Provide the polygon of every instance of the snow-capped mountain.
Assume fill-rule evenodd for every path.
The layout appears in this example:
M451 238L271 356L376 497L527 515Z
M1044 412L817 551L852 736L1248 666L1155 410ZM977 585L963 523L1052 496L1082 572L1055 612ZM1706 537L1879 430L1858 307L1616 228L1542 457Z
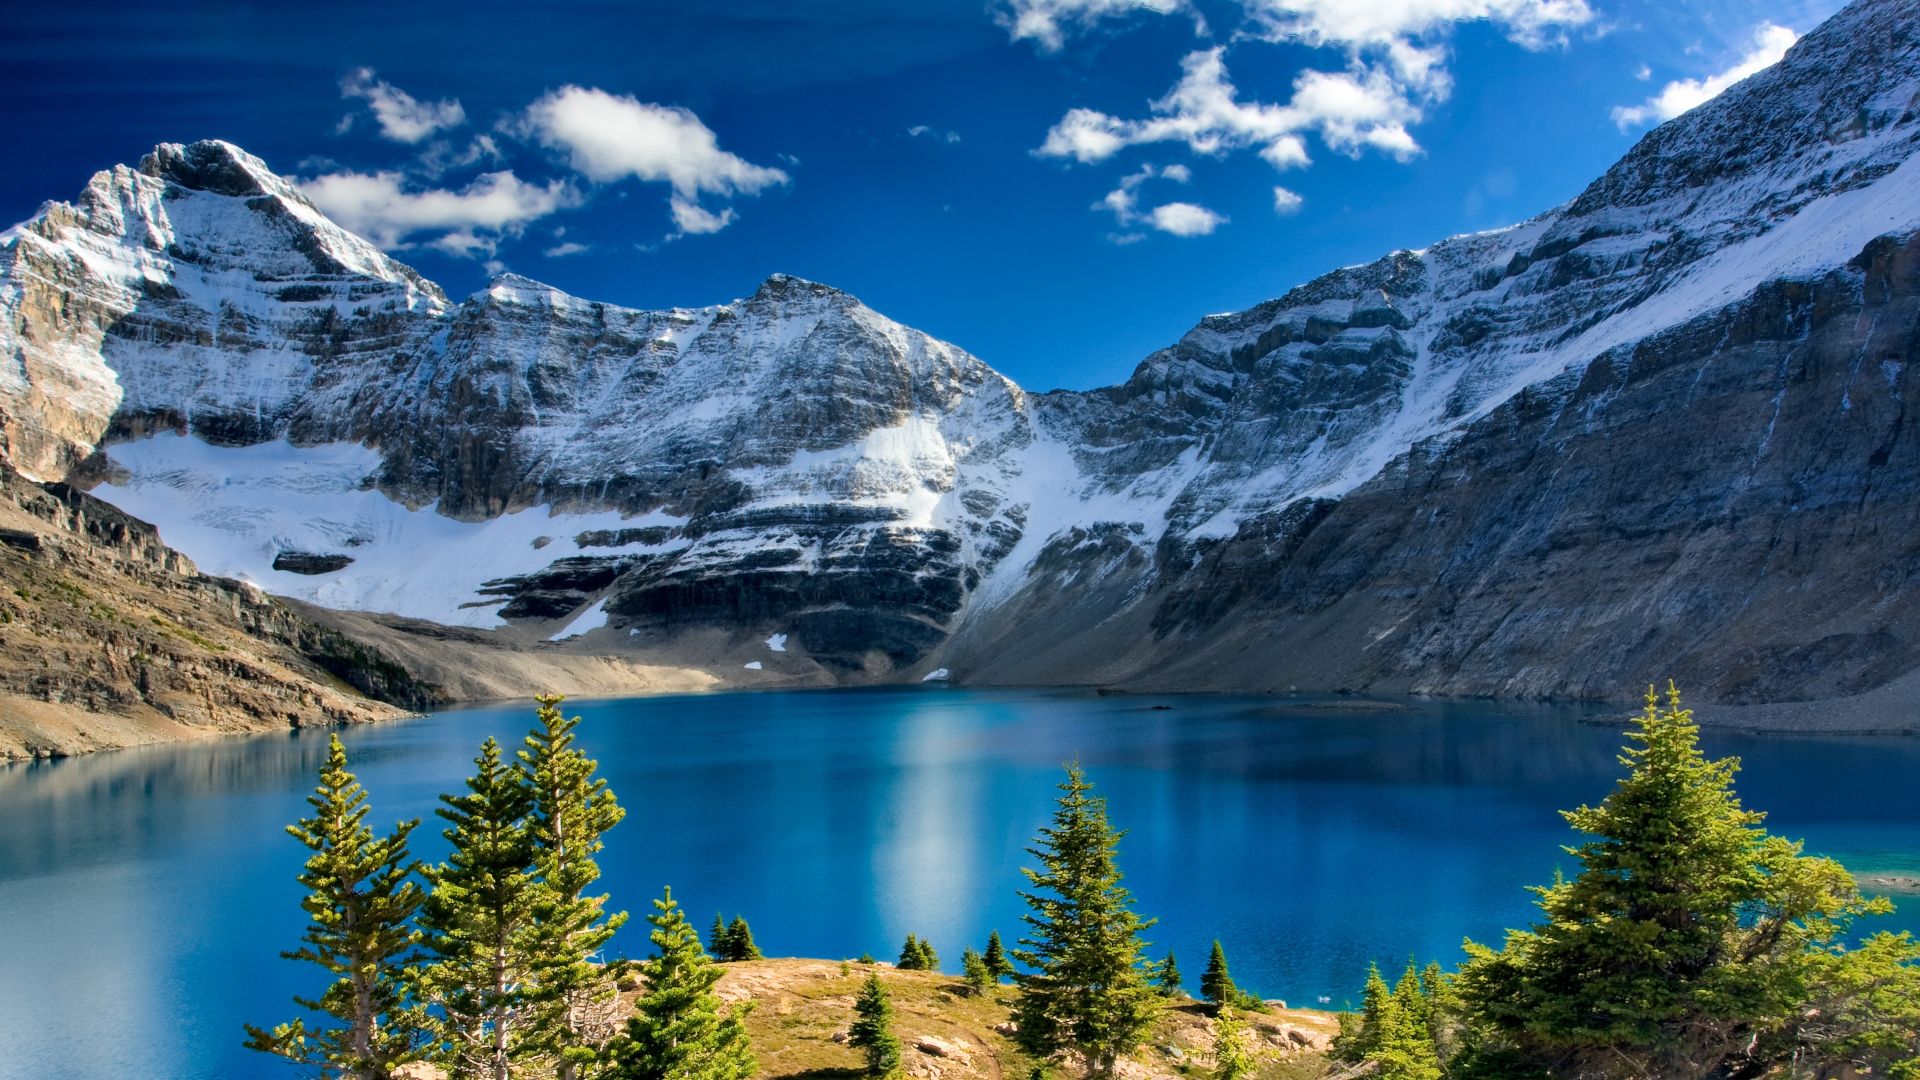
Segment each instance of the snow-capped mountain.
M705 309L644 312L583 300L513 275L460 302L333 223L258 160L223 142L164 147L0 236L0 451L30 477L84 479L209 569L315 602L644 651L700 639L754 656L769 679L813 664L842 676L914 677L940 666L962 679L1267 689L1353 686L1463 693L1614 695L1672 673L1722 701L1813 697L1878 688L1919 667L1920 451L1903 419L1920 342L1920 14L1899 0L1860 0L1801 41L1781 63L1652 133L1575 200L1529 222L1336 271L1246 312L1209 317L1114 388L1031 396L965 352L889 320L833 288L775 275L750 298Z

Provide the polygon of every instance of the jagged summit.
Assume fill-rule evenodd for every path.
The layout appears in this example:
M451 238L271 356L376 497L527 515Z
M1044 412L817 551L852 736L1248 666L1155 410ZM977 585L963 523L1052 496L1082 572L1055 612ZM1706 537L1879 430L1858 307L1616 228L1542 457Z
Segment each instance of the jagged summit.
M164 143L142 158L138 168L141 173L190 189L237 197L288 194L293 187L273 173L260 159L224 140L203 140L188 144Z
M1449 693L1594 696L1620 692L1657 668L1725 701L1858 692L1920 668L1920 538L1920 430L1903 422L1920 370L1907 355L1920 335L1920 12L1896 0L1859 0L1757 77L1654 131L1576 199L1511 228L1461 236L1334 271L1243 312L1209 316L1114 387L1029 395L965 351L898 324L832 287L776 273L745 298L704 308L645 311L577 298L519 275L501 275L461 303L320 215L254 157L219 142L161 147L140 168L103 171L76 204L54 204L0 242L0 453L37 477L111 475L101 495L148 516L202 565L318 602L641 649L716 640L766 662L759 677L881 678L945 667L964 678L1254 689L1373 687ZM753 643L789 634L779 657Z

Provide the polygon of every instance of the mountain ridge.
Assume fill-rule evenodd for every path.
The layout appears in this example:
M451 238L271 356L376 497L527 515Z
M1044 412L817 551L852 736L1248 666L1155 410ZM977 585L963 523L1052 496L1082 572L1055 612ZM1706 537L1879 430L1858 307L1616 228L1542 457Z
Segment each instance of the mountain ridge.
M1906 430L1915 233L1920 227L1920 18L1892 0L1859 0L1800 41L1782 62L1652 133L1573 200L1525 222L1336 270L1245 311L1208 316L1113 387L1029 393L961 349L889 320L838 289L778 273L732 303L648 313L585 299L509 274L460 301L325 220L260 161L225 143L160 147L138 168L103 171L77 205L53 204L0 240L0 449L25 472L84 479L205 564L304 600L646 654L700 635L729 682L916 679L941 667L968 681L1266 690L1344 689L1613 699L1655 675L1682 674L1706 701L1771 702L1866 693L1920 667L1920 629L1891 608L1914 585L1903 545L1859 546L1912 514L1913 437ZM1738 587L1767 567L1846 592L1825 625L1793 625L1793 592ZM1776 542L1812 504L1835 531L1803 566L1770 564L1751 533L1769 523ZM1655 567L1621 547L1631 512L1655 523L1653 546L1712 536ZM1685 497L1639 507L1620 475L1670 477ZM1816 685L1797 687L1782 673L1821 651L1840 654ZM1704 644L1663 623L1683 613L1706 631ZM1556 645L1533 641L1555 619L1569 620Z

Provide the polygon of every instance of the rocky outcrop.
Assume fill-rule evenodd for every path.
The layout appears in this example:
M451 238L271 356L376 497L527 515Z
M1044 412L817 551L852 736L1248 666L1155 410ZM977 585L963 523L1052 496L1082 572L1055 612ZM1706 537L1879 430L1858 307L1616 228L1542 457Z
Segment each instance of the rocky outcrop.
M249 586L199 574L190 561L161 543L153 527L64 484L39 485L0 467L0 519L11 542L0 548L0 759L60 756L101 748L230 732L269 730L385 719L444 700L436 688L419 682L383 654L314 622Z
M262 162L223 142L164 147L0 237L0 451L39 479L73 481L159 526L205 567L323 606L485 628L527 649L569 640L630 659L753 673L773 684L915 679L941 668L957 682L1108 684L1197 689L1363 689L1538 697L1619 698L1652 677L1679 676L1702 701L1781 704L1884 692L1920 669L1912 618L1916 461L1904 408L1913 395L1915 237L1920 228L1920 14L1897 0L1857 0L1771 68L1653 132L1576 199L1531 221L1338 270L1246 311L1209 317L1114 388L1029 395L965 352L891 321L834 288L779 275L730 304L647 313L587 300L508 274L461 303L327 220Z

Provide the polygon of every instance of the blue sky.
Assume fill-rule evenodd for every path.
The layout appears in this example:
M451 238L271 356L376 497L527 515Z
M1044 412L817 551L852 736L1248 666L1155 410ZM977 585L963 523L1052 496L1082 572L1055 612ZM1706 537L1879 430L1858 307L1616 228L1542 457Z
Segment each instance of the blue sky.
M374 4L344 0L330 4L10 4L0 51L0 137L12 152L0 178L0 219L22 220L45 198L71 198L95 169L135 160L156 142L225 137L303 182L318 203L461 296L503 267L593 298L639 307L697 306L747 295L770 272L788 272L843 287L890 316L962 345L1031 389L1113 383L1208 312L1245 308L1334 267L1525 218L1572 197L1656 122L1762 64L1841 5L1835 0L789 0Z

